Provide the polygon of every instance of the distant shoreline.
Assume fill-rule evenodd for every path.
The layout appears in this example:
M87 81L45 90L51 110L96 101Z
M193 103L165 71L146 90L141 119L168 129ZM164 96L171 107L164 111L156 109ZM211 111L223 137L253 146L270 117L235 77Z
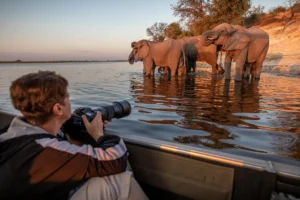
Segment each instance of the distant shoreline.
M15 63L15 64L20 63L20 64L25 63L73 63L77 62L76 63L80 62L84 63L95 62L128 62L128 60L100 60L102 61L96 60L75 60L63 61L65 60L57 61L24 61L19 60L15 61L0 61L0 64Z

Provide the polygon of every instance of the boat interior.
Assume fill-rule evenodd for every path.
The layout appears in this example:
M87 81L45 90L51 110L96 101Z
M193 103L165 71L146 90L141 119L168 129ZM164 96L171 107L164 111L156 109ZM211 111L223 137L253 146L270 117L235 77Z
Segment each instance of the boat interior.
M106 134L117 134L123 138L127 146L129 153L129 161L134 173L135 178L140 184L149 198L150 199L161 199L184 200L190 199L217 200L257 200L272 199L272 195L281 193L290 195L296 198L300 198L300 166L296 160L293 164L284 158L279 158L274 161L266 158L255 158L231 154L209 149L197 148L181 144L149 138L139 135L134 135L127 133L119 133L108 131ZM9 113L0 111L0 130L5 130L16 115Z

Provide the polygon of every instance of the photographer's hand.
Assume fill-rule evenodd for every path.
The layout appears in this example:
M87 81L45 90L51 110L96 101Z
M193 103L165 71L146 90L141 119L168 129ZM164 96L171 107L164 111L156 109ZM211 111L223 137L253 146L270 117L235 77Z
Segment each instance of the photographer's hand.
M102 120L102 116L101 115L98 111L94 119L90 122L88 120L86 116L84 115L83 114L82 119L86 128L88 133L93 137L95 141L97 141L99 137L103 136L103 132L104 124Z

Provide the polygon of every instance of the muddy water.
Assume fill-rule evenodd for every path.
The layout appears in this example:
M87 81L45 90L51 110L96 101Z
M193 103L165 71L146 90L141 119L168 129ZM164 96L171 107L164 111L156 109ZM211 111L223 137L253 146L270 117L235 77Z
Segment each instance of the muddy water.
M158 74L154 77L142 77L142 63L131 65L125 63L70 63L56 64L0 64L0 109L15 113L19 113L11 106L8 92L11 81L22 74L40 70L54 70L66 77L70 83L69 91L71 96L72 109L82 106L88 106L94 108L100 105L108 104L114 101L127 100L131 103L133 109L130 116L122 119L114 119L107 129L120 132L124 131L133 134L146 136L176 143L180 142L189 145L220 150L233 153L250 155L277 156L300 160L300 95L299 78L276 76L263 73L260 81L245 80L241 82L227 81L222 77L212 77L208 69L197 69L196 73L183 77L177 77L171 78Z

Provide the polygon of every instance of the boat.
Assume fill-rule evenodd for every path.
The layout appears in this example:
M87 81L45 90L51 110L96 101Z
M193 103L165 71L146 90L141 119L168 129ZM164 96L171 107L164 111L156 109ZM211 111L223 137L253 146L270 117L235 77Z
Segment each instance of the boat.
M283 194L293 199L300 198L300 162L279 157L275 159L268 159L267 157L259 158L232 154L209 149L192 147L184 144L170 142L149 138L139 135L134 135L127 133L119 133L107 130L106 134L116 134L123 138L127 146L129 153L129 161L134 173L134 176L150 199L161 199L184 200L192 199L215 200L255 200L276 199L276 195ZM8 112L0 111L0 130L7 128L11 121L16 115Z

